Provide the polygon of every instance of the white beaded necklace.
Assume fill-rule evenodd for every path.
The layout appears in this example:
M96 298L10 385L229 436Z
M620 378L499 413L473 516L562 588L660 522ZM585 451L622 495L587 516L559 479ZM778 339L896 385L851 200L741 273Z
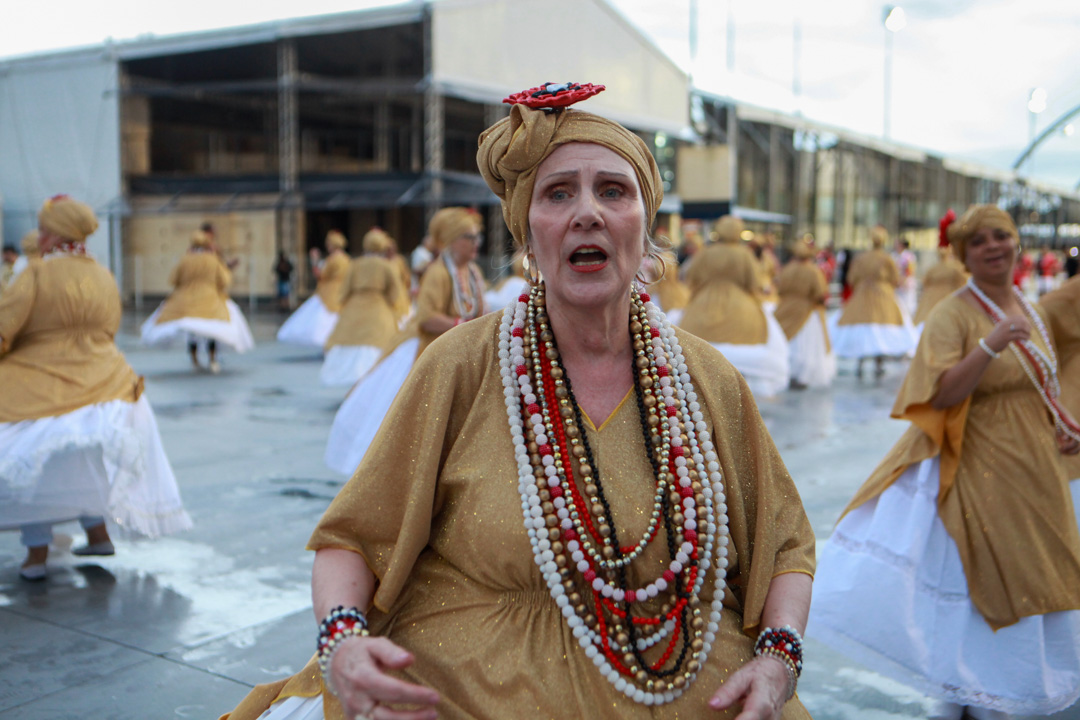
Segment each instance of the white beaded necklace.
M547 400L534 322L535 307L544 303L542 285L505 309L499 332L500 372L518 472L524 522L534 554L550 592L584 651L615 689L640 704L657 705L673 701L695 680L715 641L723 606L729 542L727 508L719 462L674 329L655 305L633 292L632 303L643 309L649 327L658 329L644 341L649 369L659 380L656 395L663 410L664 436L670 438L659 454L665 459L673 457L674 479L682 492L685 536L698 542L683 542L664 576L635 591L623 590L613 582L616 574L640 554L657 528L655 514L643 539L622 558L607 558L593 546L580 517L589 510L574 506L571 483L562 459L572 457L569 448L558 445L558 429ZM690 597L699 596L708 568L715 565L714 594L710 610L694 637L700 639L684 674L671 683L622 672L609 662L606 638L589 624L568 597L552 543L569 536L565 549L571 564L593 590L597 615L603 614L602 599L625 604L628 621L631 600L649 600L668 589L668 577L695 577ZM650 636L636 640L636 649L643 652L678 629L671 618ZM546 516L540 493L548 489L558 493L550 505L555 514ZM530 440L545 451L540 463L533 464L538 454L530 454ZM698 507L692 487L696 479L703 502ZM706 530L702 537L697 534L699 514L704 518ZM666 487L660 479L657 492L660 498ZM689 628L685 640L689 649Z
M1073 439L1080 441L1080 427L1056 401L1060 394L1060 386L1058 374L1058 363L1049 334L1039 314L1019 289L1013 285L1012 289L1021 306L1041 337L1048 352L1045 352L1031 339L1013 341L1008 345L1054 418L1055 427ZM970 277L967 283L968 289L974 294L995 324L1003 321L1007 318L1000 307L981 290ZM1046 381L1042 383L1030 362L1036 363ZM1027 356L1020 348L1027 350Z

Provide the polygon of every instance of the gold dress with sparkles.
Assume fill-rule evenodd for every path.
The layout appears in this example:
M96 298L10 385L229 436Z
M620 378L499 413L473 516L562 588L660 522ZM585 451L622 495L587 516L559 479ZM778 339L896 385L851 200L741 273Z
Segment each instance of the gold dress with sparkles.
M690 299L679 325L685 330L712 343L759 345L766 343L768 335L767 320L761 304L760 293L761 272L758 262L748 247L735 244L716 243L708 246L696 254L687 271L687 282L690 292Z
M231 283L231 273L216 253L208 251L186 253L171 273L169 280L174 289L161 308L155 322L161 324L183 318L202 318L227 322L230 318L226 302L228 298L227 291Z
M928 270L924 275L922 289L916 312L912 321L917 325L923 324L934 307L946 297L960 288L966 283L968 276L967 270L962 263L950 257L942 260Z
M725 678L750 660L771 578L786 572L814 572L814 538L794 486L738 373L706 343L680 332L680 338L724 472L733 548L724 610L714 650L693 686L673 704L652 708L632 702L601 676L569 629L536 566L522 521L513 448L507 422L497 354L498 315L489 315L439 338L420 358L365 459L327 511L311 539L308 548L343 548L362 554L378 579L370 620L372 630L414 653L417 662L400 675L440 692L439 718L734 718L740 710L712 713L706 703ZM653 489L652 472L643 450L639 414L631 392L599 429L587 421L586 430L604 481L609 488L614 521L632 537L647 527ZM317 666L313 662L287 681L257 687L231 716L233 720L255 719L277 697L324 693ZM634 569L631 584L665 566L666 551L653 542ZM323 694L326 717L335 720L343 717L336 698ZM809 718L797 699L785 706L784 719Z
M398 316L396 310L401 297L408 293L401 284L395 267L389 260L374 256L364 256L352 260L339 287L338 305L340 309L339 320L326 344L327 349L340 345L353 346L371 346L386 350L398 331Z
M901 281L898 267L892 257L883 250L875 249L860 254L855 258L848 274L848 283L853 287L853 292L847 303L839 320L839 326L863 324L903 325L903 320L900 308L897 302L895 292Z
M818 314L823 328L825 327L825 299L828 293L828 284L824 274L812 261L793 260L785 265L776 283L780 298L774 315L790 341L801 331L812 314ZM825 332L825 346L828 353L828 334Z
M1060 403L1076 418L1080 417L1080 275L1068 280L1058 289L1042 296L1039 302L1047 317L1058 355L1059 367L1059 379L1061 388ZM1067 477L1071 480L1080 479L1080 455L1063 456Z
M332 313L337 313L341 311L343 298L342 287L350 267L350 259L348 254L343 251L335 251L329 255L323 265L316 287L316 293L327 310Z

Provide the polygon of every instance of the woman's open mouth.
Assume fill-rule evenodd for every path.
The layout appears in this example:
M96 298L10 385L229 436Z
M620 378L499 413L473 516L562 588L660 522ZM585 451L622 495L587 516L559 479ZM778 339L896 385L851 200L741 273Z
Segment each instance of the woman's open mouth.
M608 255L598 248L590 246L586 246L578 249L569 257L569 263L574 270L580 272L594 272L599 270L606 266L608 261Z

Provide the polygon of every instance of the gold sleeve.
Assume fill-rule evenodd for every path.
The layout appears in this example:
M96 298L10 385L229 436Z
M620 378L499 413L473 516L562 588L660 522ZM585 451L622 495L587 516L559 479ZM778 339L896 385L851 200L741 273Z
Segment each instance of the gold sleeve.
M35 263L31 263L0 296L0 354L9 352L22 329L25 325L33 308L37 293L37 271Z

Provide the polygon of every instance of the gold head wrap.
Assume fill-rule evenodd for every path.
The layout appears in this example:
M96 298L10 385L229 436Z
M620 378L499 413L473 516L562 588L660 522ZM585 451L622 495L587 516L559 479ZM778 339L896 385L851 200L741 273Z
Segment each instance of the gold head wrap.
M797 240L791 244L790 249L791 256L800 260L804 260L813 258L815 254L814 249L810 244L803 240Z
M65 195L58 195L45 201L38 215L39 228L50 233L74 242L85 242L86 238L98 229L98 220L90 207Z
M880 249L884 247L887 242L889 237L888 232L884 226L880 225L875 225L870 232L870 236L872 247L876 249Z
M362 252L372 254L383 254L390 250L393 246L393 241L389 235L383 230L377 227L373 227L362 237Z
M32 230L24 235L20 241L21 251L26 257L31 258L40 256L40 232L37 230Z
M442 209L435 213L429 224L428 233L432 239L435 249L440 252L446 248L452 241L468 234L478 232L481 228L481 220L479 214L474 210L463 207L451 207ZM504 215L506 205L504 201Z
M212 236L209 234L201 230L197 230L192 236L190 243L191 248L204 249L209 249L212 244Z
M949 242L954 249L954 254L961 262L965 262L966 245L975 234L982 228L1003 229L1017 239L1019 235L1015 222L1009 214L995 205L973 205L958 219L949 226L947 231Z
M334 230L330 230L327 234L325 240L325 244L328 250L342 250L346 248L347 244L347 239L340 231Z
M714 229L713 234L716 242L720 243L729 244L738 243L745 229L745 225L740 218L730 215L725 215L718 220Z
M524 246L528 233L528 219L536 173L540 164L559 146L573 142L597 144L609 149L626 159L634 169L641 191L646 214L647 227L651 229L663 197L663 185L655 160L645 144L639 137L617 123L587 112L571 109L548 111L514 104L508 117L497 122L480 135L477 162L481 173L492 191L501 199L504 219L518 246Z

